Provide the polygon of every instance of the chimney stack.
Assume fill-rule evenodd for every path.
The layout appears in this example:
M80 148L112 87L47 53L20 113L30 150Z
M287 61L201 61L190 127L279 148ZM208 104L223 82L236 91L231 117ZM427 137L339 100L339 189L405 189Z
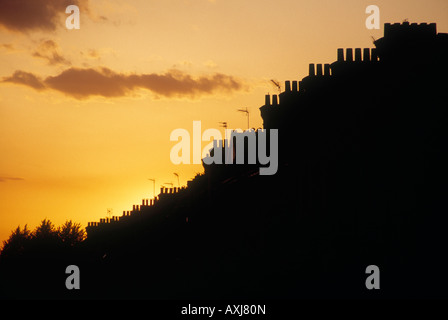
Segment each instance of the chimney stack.
M376 48L372 48L371 51L371 61L377 61L378 59L378 57Z
M324 67L324 76L330 76L330 64L325 64Z
M315 76L315 69L314 64L309 64L309 76Z
M368 48L364 48L363 51L363 61L370 61L370 49Z
M338 48L337 51L337 61L339 62L343 62L344 60L344 53L343 48Z
M323 75L322 70L322 64L317 64L316 67L316 74L317 76L321 76Z
M363 60L361 58L361 48L355 48L355 61L361 62L359 61Z
M298 89L297 85L297 81L292 81L292 90L293 92L297 92L297 87Z
M290 92L291 90L291 84L289 80L288 80L286 81L285 82L285 92Z
M437 34L437 30L436 23L430 23L428 26L428 32L433 35L436 35Z
M265 96L265 105L270 105L270 95L268 94L266 95Z
M272 103L274 106L278 105L278 96L277 95L273 95L272 98L273 98Z
M353 49L351 48L347 48L346 51L346 61L351 62L353 61Z

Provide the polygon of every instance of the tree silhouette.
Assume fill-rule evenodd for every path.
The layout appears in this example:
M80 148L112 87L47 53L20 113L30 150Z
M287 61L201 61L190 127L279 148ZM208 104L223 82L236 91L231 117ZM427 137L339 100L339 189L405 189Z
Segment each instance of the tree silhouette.
M50 220L46 219L44 219L39 226L37 226L32 235L34 239L52 239L58 237L58 233L57 230L54 225Z
M63 225L59 227L57 231L58 233L59 238L62 242L65 245L71 247L75 246L77 244L82 242L86 237L86 233L84 229L82 228L80 223L75 223L71 220L67 220Z
M27 224L22 230L19 225L15 230L13 230L8 240L3 241L3 245L0 252L1 252L0 258L10 258L19 256L23 255L25 249L28 245L31 238L31 231L27 228Z
M45 219L32 231L28 229L27 224L23 229L19 226L12 232L8 240L4 241L0 254L0 297L22 297L28 293L33 297L53 297L54 292L59 292L60 283L65 283L56 275L70 265L79 253L78 249L83 247L78 246L85 238L85 232L81 225L70 220L66 221L63 225L56 227L49 219ZM24 289L26 293L22 292Z
M68 219L62 226L57 228L50 220L44 219L32 232L28 228L26 224L22 230L19 225L11 234L7 241L3 241L3 245L0 251L0 257L2 260L11 259L18 257L34 257L54 255L63 253L64 248L70 248L74 247L86 239L86 234L80 223L76 223Z

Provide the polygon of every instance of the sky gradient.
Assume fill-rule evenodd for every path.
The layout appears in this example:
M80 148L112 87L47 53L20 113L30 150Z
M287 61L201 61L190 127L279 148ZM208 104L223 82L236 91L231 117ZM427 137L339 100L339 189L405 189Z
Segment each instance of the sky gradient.
M168 139L174 129L183 128L192 132L193 120L202 120L202 129L219 128L219 122L226 121L230 128L247 128L247 118L236 110L247 107L250 112L250 126L256 128L263 126L258 109L263 103L265 94L278 92L270 81L298 80L307 75L309 63L330 63L336 60L337 48L373 47L372 40L382 37L384 22L436 22L438 32L448 32L448 0L373 1L199 0L68 0L60 1L32 0L26 1L0 0L0 241L6 240L12 230L19 225L33 228L46 217L58 226L69 218L82 224L105 217L109 208L117 215L153 195L153 183L147 178L156 178L156 196L163 183L178 184L174 172L179 173L181 186L203 169L201 165L175 165L170 162L170 150L176 144ZM372 3L380 8L380 30L367 30L365 8ZM72 4L80 7L80 30L67 30L65 7Z

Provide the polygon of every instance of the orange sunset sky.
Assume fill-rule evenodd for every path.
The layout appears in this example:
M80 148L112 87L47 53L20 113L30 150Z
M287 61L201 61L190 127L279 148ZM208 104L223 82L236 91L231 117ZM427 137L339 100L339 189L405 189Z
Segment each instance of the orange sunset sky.
M290 0L32 0L25 1L0 0L0 241L6 240L13 229L26 224L32 229L45 217L58 226L69 218L84 225L106 216L109 207L115 216L153 196L153 184L148 178L156 179L156 195L164 183L178 184L174 172L179 173L181 186L203 169L201 165L173 165L170 160L170 150L176 143L169 140L171 131L183 127L191 132L193 120L202 120L202 130L219 127L219 121L227 121L230 128L247 128L247 117L236 109L248 107L251 127L262 127L258 108L264 103L264 94L278 92L269 80L298 80L307 75L309 63L330 63L336 60L337 48L373 47L372 40L382 37L384 22L436 22L438 32L448 32L448 0L365 1L361 0L328 1ZM67 30L65 8L72 3L80 7L80 30ZM366 7L373 4L380 8L380 30L369 30L365 27Z

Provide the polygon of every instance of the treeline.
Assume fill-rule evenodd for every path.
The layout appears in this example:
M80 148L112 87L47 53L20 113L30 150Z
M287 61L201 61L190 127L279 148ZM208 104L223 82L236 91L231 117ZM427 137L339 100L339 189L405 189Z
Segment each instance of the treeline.
M86 233L84 229L81 225L70 220L66 221L63 225L56 227L49 219L45 219L33 230L29 230L26 224L23 228L19 226L12 232L8 239L4 241L0 250L0 261L3 261L18 258L23 258L41 256L46 256L49 254L56 254L67 249L75 247L86 239Z
M72 292L66 289L65 284L67 266L74 265L80 266L80 260L85 246L86 232L81 225L70 220L57 227L49 219L45 219L32 231L26 224L23 228L18 226L2 244L0 251L0 299L58 299L65 298Z

